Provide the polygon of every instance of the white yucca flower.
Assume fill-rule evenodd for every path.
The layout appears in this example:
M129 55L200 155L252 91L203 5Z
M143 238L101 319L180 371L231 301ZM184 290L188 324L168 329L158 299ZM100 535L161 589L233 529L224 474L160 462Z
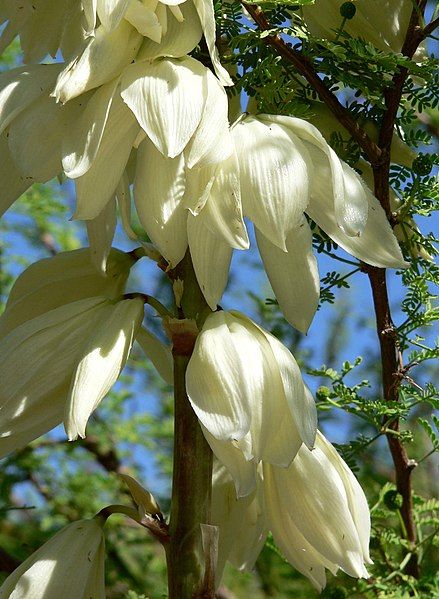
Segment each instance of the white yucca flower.
M316 430L316 410L314 402L307 392L295 359L284 345L245 316L237 312L219 311L208 316L196 341L194 351L189 363L186 376L186 388L190 402L205 430L206 438L221 461L232 469L239 464L229 450L230 441L241 452L246 461L257 463L262 460L280 466L288 466L304 441L308 447L313 448ZM236 479L240 494L246 494L255 483L250 477L244 481L237 475Z
M0 164L5 165L3 182L0 193L0 216L33 182L45 182L61 173L61 149L63 137L70 122L79 116L79 107L75 102L66 107L61 107L49 96L60 70L60 64L23 66L0 74L0 131L2 135ZM12 161L16 165L12 169L8 167Z
M24 63L36 63L44 59L48 56L55 58L60 48L64 59L68 59L83 41L85 36L85 21L80 0L25 0L3 0L0 4L0 25L6 23L0 35L0 55L6 48L19 34Z
M369 42L382 51L400 52L405 38L413 8L412 2L405 0L355 0L356 11L353 18L346 20L342 29L352 36L361 38ZM341 26L343 19L339 8L344 4L344 0L317 0L311 5L302 7L304 18L312 34L325 38L335 38L338 30Z
M116 381L125 364L136 333L142 321L144 304L141 298L117 301L100 296L76 301L63 305L24 322L5 335L0 341L0 458L14 449L20 448L64 421L67 434L70 440L85 435L85 429L88 418Z
M339 568L352 577L369 577L365 565L371 563L368 549L370 534L370 516L366 498L357 480L331 444L318 431L315 448L311 451L303 444L289 468L282 468L264 463L257 468L257 488L247 497L235 498L231 476L219 467L214 477L212 522L219 526L219 563L222 568L227 558L239 569L251 569L264 543L268 530L272 532L275 543L293 566L309 579L320 592L326 584L325 568L335 574Z
M98 519L84 520L69 524L58 532L26 560L8 577L0 588L0 599L58 599L62 597L66 599L105 599L105 542L101 523Z
M233 85L230 76L220 63L218 52L215 45L216 35L216 27L213 4L212 0L159 0L158 2L149 0L81 0L85 12L90 32L96 29L97 17L105 31L110 32L119 26L125 20L131 24L140 34L146 38L146 53L157 52L160 56L160 46L165 46L177 48L188 46L182 54L186 54L194 49L204 35L215 72L220 80L225 85ZM167 52L166 56L176 56ZM148 41L154 42L153 47Z
M381 206L359 175L336 155L316 128L306 121L294 117L263 115L242 117L231 129L235 150L231 158L216 167L218 182L210 169L192 169L187 176L187 205L192 213L188 220L188 235L194 267L201 288L212 310L219 301L227 281L232 247L239 247L240 240L244 239L241 206L243 214L251 219L255 225L257 242L267 274L284 315L291 324L303 332L307 330L317 307L319 294L319 279L316 260L312 250L312 234L303 213L308 214L334 241L351 254L371 265L382 267L406 267L396 239ZM220 202L215 197L222 188L224 179L228 184ZM217 214L226 214L228 204L230 215L234 209L235 218L220 218Z

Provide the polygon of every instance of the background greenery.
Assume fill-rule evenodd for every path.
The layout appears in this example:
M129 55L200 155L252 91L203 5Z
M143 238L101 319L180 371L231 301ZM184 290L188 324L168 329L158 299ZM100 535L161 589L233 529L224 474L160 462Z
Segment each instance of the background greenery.
M433 213L439 194L435 175L438 123L438 81L434 61L428 60L421 66L409 63L410 74L397 126L417 156L411 168L393 165L391 183L399 199L397 208L398 234L411 267L403 272L388 272L399 339L408 368L401 384L401 402L391 406L381 398L378 344L375 337L373 309L365 278L356 261L337 248L316 226L314 230L322 277L322 307L307 337L291 329L280 315L254 251L235 257L225 305L244 309L292 348L316 397L320 413L320 426L359 477L371 506L373 521L371 580L356 581L343 575L330 577L324 597L439 597L437 538L439 502L434 499L437 464L433 453L439 446L434 408L439 407L432 359L437 356L431 330L438 315L433 306L438 270L434 263ZM86 440L67 444L62 430L57 430L4 460L0 471L0 580L63 525L78 518L91 516L106 504L130 500L116 474L126 471L141 480L159 499L163 512L169 509L172 442L172 391L164 385L136 347L121 380L90 421ZM259 110L314 119L319 109L315 92L280 59L244 18L239 2L217 5L218 25L224 39L224 60L237 80L230 97L235 110L249 101ZM357 118L379 124L382 113L382 91L385 83L404 58L379 52L369 44L341 35L335 43L310 38L293 5L263 3L270 22L296 43L299 38L309 59L319 58L321 73ZM30 262L57 252L77 248L86 243L82 224L69 222L73 200L71 184L54 182L44 186L38 185L23 196L0 223L0 307L17 275ZM107 581L109 598L166 597L165 559L161 549L139 526L116 516L107 523ZM318 596L307 580L294 571L269 539L251 575L228 568L219 598L310 598ZM404 423L400 434L412 459L418 463L413 479L421 577L418 581L404 573L408 546L399 512L400 498L391 483L395 476L385 440L386 422L398 415ZM344 130L329 124L324 134L342 157L361 172L360 149ZM157 268L142 265L134 270L132 283L166 301L168 291ZM9 68L20 60L17 42L2 55L1 69ZM115 244L126 249L133 247L119 230ZM194 54L203 61L208 61L202 46ZM417 86L420 77L426 85Z

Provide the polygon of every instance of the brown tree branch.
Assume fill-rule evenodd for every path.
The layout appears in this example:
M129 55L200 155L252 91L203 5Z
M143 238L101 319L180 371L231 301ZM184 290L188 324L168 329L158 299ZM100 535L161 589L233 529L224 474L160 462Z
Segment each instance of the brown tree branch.
M383 395L387 401L399 401L400 366L398 360L399 354L396 330L392 321L387 290L385 270L370 267L366 268L372 290L381 355ZM408 75L408 68L400 67L393 77L391 85L386 89L384 96L386 108L381 125L378 144L384 153L385 159L380 165L372 164L374 179L375 192L391 223L392 219L389 195L390 152L395 122L402 97L404 85ZM411 476L416 463L408 457L406 450L398 435L400 423L398 418L387 425L393 432L386 435L395 468L396 487L402 498L401 516L404 523L407 538L414 547L417 537L416 525L414 521ZM425 0L421 0L414 6L401 52L405 56L411 59L422 41L428 35L429 27L422 29L420 24L426 4ZM414 577L420 576L418 557L414 552L406 567L406 571Z

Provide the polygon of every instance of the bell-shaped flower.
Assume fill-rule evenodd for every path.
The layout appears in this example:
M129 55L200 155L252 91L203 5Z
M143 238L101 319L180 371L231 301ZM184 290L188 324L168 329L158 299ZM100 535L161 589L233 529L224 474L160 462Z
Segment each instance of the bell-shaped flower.
M289 468L280 468L264 462L256 470L256 487L245 497L234 497L230 475L221 467L213 478L213 522L219 526L219 553L221 566L227 558L240 569L248 569L253 566L268 531L272 532L275 543L292 565L309 579L320 592L326 584L325 568L336 574L339 568L352 577L369 577L365 565L372 563L369 556L370 518L367 501L358 481L330 443L318 431L315 446L311 451L303 444Z
M303 446L290 467L286 469L275 468L267 464L263 465L264 493L269 527L278 546L293 566L307 576L320 591L325 585L325 567L334 573L340 568L350 576L367 578L368 574L364 564L372 563L369 556L370 516L366 498L357 480L331 444L319 432L313 452Z
M343 22L343 30L351 36L363 39L371 43L380 50L387 51L400 52L405 38L413 7L412 3L405 0L384 0L379 5L369 0L357 0L354 4L356 11L352 18L348 19L344 22L340 9L344 2L343 0L317 0L314 4L302 7L304 18L312 34L319 37L334 39Z
M285 116L263 115L242 117L231 128L236 160L229 158L217 166L216 173L223 178L226 170L229 183L233 175L238 184L230 187L228 198L235 197L235 203L255 224L258 247L269 279L284 315L291 324L303 332L307 331L318 304L319 294L319 278L316 260L312 250L312 234L303 213L308 215L341 247L361 260L374 266L402 268L407 266L384 211L361 177L335 154L316 127L304 120ZM213 310L220 298L227 282L232 248L246 245L230 242L234 232L231 221L228 217L229 228L225 227L222 219L209 217L209 207L222 205L210 201L215 189L215 172L208 177L205 169L193 169L186 176L186 203L193 216L188 218L188 236L195 270L201 289ZM237 226L242 241L242 226Z
M175 158L183 151L200 125L210 91L210 102L214 102L213 87L219 97L223 92L220 85L209 69L191 57L186 56L178 59L169 58L138 62L125 69L121 82L121 96L134 113L140 125L159 151L165 156ZM211 132L214 136L216 131Z
M15 449L20 448L64 421L69 440L84 435L88 418L115 382L125 364L135 336L143 318L143 301L137 298L117 301L101 297L94 297L67 303L28 320L13 329L0 340L0 457Z
M73 46L77 48L84 38L84 31L81 26L83 18L80 1L71 2L67 0L59 0L55 3L51 0L28 0L18 3L14 0L3 0L0 7L0 25L7 22L0 35L0 54L2 54L6 47L19 35L25 63L36 63L43 60L47 56L56 57L59 48L65 58Z
M143 0L82 0L89 30L94 31L98 17L105 31L110 33L125 20L131 24L141 35L145 36L146 47L144 57L155 58L159 56L179 57L192 51L204 35L215 73L223 85L233 85L230 76L220 63L218 51L215 45L216 37L216 25L212 0L163 0L153 3ZM172 16L168 19L168 10ZM166 48L164 54L161 46ZM157 54L151 57L151 52Z
M86 520L85 519L70 524L59 531L18 567L4 582L0 588L0 598L5 599L17 599L27 597L34 599L76 599L80 597L98 599L105 599L105 544L101 521L97 519Z
M194 351L189 363L186 375L186 387L189 399L201 423L214 439L221 442L233 442L248 461L252 460L256 463L262 460L281 466L289 465L304 441L308 447L313 447L316 430L316 409L313 401L309 400L299 369L291 353L274 337L240 313L219 311L208 316L196 341ZM227 462L230 457L227 451L222 456L220 443L214 450L221 461Z
M0 317L0 339L25 322L61 306L79 300L93 297L102 296L112 299L116 299L122 294L131 269L135 261L131 255L112 248L108 255L106 272L101 274L96 269L92 262L93 257L90 248L83 249L60 253L52 257L38 261L29 266L17 279L10 292L4 313Z
M183 257L187 247L186 221L187 213L182 201L185 188L185 170L225 160L232 153L232 142L228 131L227 100L223 87L207 68L189 56L177 59L161 58L136 62L125 69L120 82L116 79L100 87L90 98L75 127L68 129L63 142L63 167L67 175L76 180L77 202L75 218L86 220L95 219L113 199L121 182L134 146L139 148L134 161L135 178L134 183L136 204L142 225L168 261L175 265Z

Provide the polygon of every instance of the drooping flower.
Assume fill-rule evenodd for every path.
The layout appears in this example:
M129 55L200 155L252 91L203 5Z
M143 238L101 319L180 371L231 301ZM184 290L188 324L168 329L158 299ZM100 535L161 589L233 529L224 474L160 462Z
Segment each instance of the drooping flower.
M114 384L125 364L135 336L143 317L143 301L139 299L115 301L100 296L67 303L20 324L0 340L0 457L15 449L20 448L64 421L69 440L85 435L85 427L90 415Z
M226 95L221 85L208 69L192 58L185 56L177 58L161 58L139 61L126 68L120 79L105 84L94 93L80 117L78 126L70 129L65 136L62 150L64 170L68 176L75 179L77 192L76 219L89 220L96 218L113 199L125 176L124 172L134 150L135 196L140 219L147 232L168 260L175 265L183 256L187 246L185 226L179 227L179 215L185 214L182 198L185 167L224 160L232 152L232 144L228 130ZM129 194L125 194L125 200L129 202Z
M233 481L224 469L218 468L213 483L213 522L219 526L219 562L221 568L227 559L240 569L249 569L253 567L268 531L272 532L275 543L293 566L309 579L320 592L326 584L325 568L335 574L339 568L352 577L369 577L365 565L371 563L368 549L370 533L370 517L366 499L358 481L330 443L318 431L315 448L311 451L303 444L289 468L282 468L266 463L259 465L256 476L257 486L247 497L233 497Z
M6 47L19 35L25 63L36 63L43 60L49 55L55 59L59 48L66 60L71 55L83 41L85 36L83 17L80 0L33 0L24 0L18 3L14 0L3 0L0 6L0 25L6 23L0 35L0 54L2 54Z
M81 597L93 599L105 599L105 544L101 522L97 519L78 521L68 525L58 532L26 560L8 577L0 588L0 598L5 599L19 599L25 597L31 597L35 599L58 599L62 596L66 599L77 599Z
M219 311L208 316L198 337L186 373L186 387L189 399L200 421L206 430L206 437L221 461L227 465L235 460L227 449L231 441L247 460L257 464L261 460L284 467L290 464L303 442L309 447L313 447L316 429L316 408L305 387L295 359L284 345L241 313ZM254 482L249 479L243 486L254 486Z
M325 232L345 250L369 264L382 267L406 267L396 239L381 206L360 176L337 156L314 126L302 119L273 115L246 116L232 126L231 132L235 148L235 163L225 162L217 166L217 173L223 178L225 169L233 172L238 182L230 191L236 206L254 222L259 250L269 279L286 319L299 330L306 332L318 305L319 283L317 264L312 251L312 235L304 214L308 214ZM188 235L194 267L201 288L210 306L214 309L222 294L227 280L232 248L231 239L240 229L239 221L223 220L214 217L216 207L221 204L214 195L216 174L205 169L193 169L185 175L189 183L186 190L187 204L192 214L188 219ZM212 275L214 265L216 280Z
M0 191L0 217L22 193L35 182L47 182L62 172L63 146L69 130L74 127L92 94L73 100L64 106L57 103L50 95L62 65L56 64L23 66L0 74L0 133L2 134L0 146L0 163L5 166L5 182Z
M159 45L176 45L186 44L191 39L191 47L182 53L188 54L199 42L202 34L204 35L214 70L220 81L225 85L233 85L227 72L220 63L218 52L215 45L216 33L216 27L213 4L212 0L167 0L151 3L146 0L100 0L96 2L92 0L82 0L90 31L95 29L98 17L104 29L109 33L118 27L123 20L127 21L141 34L153 42L160 53ZM172 16L168 20L168 10ZM171 28L173 30L167 38ZM168 52L167 56L174 56Z
M406 34L413 8L412 3L405 0L358 0L354 3L355 14L344 22L343 30L353 37L358 37L366 40L382 51L400 52L405 39ZM340 12L344 0L317 0L313 5L303 6L302 9L304 18L312 34L316 36L332 39L336 37L337 31L342 25L343 17Z

